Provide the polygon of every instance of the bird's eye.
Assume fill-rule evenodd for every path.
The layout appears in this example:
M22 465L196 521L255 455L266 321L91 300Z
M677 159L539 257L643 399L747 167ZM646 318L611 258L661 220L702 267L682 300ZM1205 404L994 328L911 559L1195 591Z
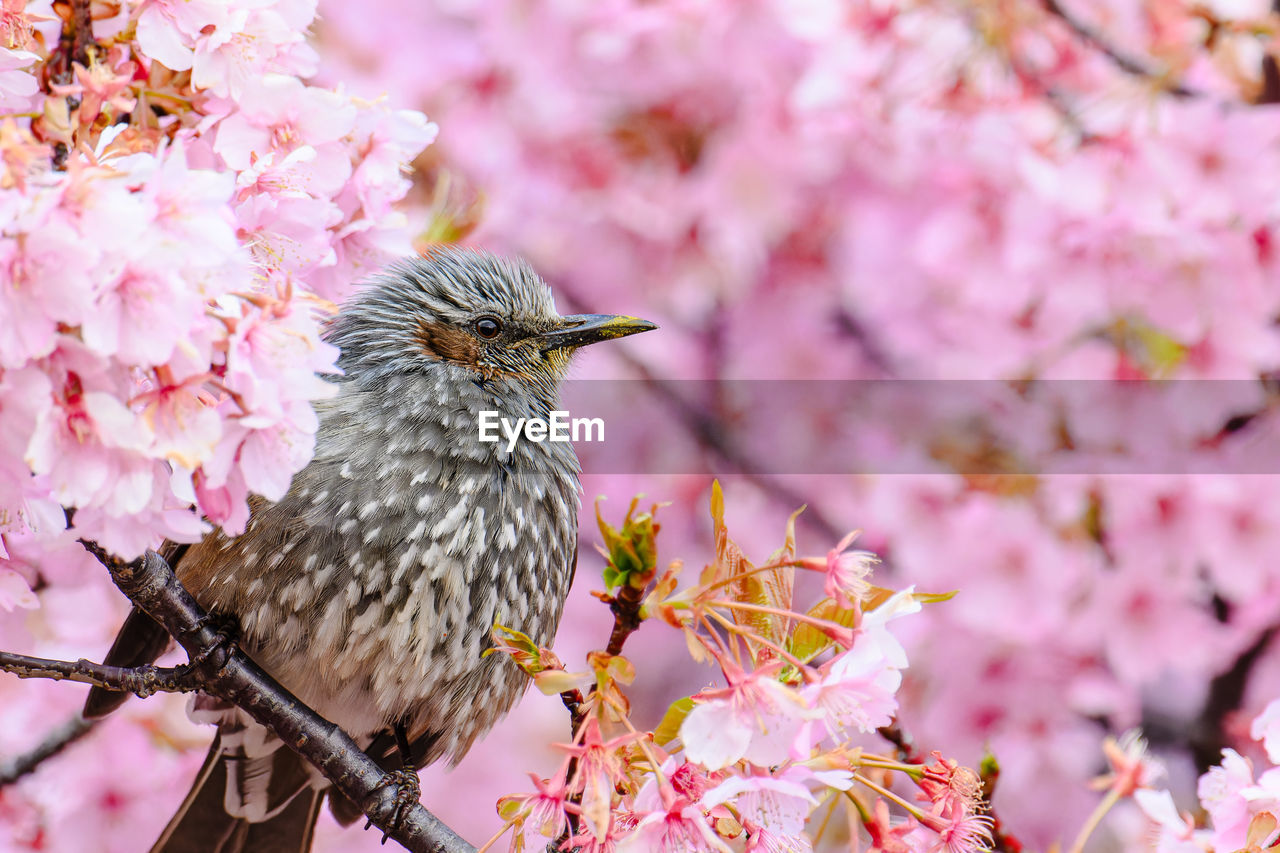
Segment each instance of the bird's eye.
M492 339L498 336L502 329L501 323L498 319L489 316L485 316L477 319L474 324L475 331L481 337L487 339Z

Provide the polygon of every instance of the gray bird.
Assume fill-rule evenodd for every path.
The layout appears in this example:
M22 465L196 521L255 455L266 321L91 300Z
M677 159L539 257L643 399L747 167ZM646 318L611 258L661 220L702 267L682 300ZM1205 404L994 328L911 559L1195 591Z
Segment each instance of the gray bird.
M238 619L241 647L282 684L327 719L338 724L391 769L399 759L420 767L445 757L455 761L512 706L526 685L526 676L504 655L483 656L495 622L522 631L543 646L552 641L576 565L579 464L571 443L520 441L509 454L505 444L479 441L478 412L489 410L509 419L551 416L573 352L584 345L655 329L655 324L628 316L558 314L548 287L527 264L451 247L395 264L346 303L325 334L341 351L337 395L316 405L319 421L314 458L275 504L253 497L247 531L234 539L215 531L193 546L165 546L179 577L205 608ZM218 734L192 790L153 848L157 851L307 851L325 788L324 780L267 730L210 697L198 696L195 714L218 724ZM134 609L106 658L112 664L134 666L156 659L170 639L146 614ZM126 695L94 689L86 702L85 716L100 717L123 702ZM359 816L358 808L333 791L331 810L345 824Z

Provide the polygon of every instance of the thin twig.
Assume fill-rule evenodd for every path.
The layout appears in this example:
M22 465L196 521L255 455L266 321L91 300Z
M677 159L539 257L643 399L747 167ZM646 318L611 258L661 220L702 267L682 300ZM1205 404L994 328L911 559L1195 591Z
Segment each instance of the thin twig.
M895 716L889 725L877 729L877 733L895 747L896 756L901 762L909 764L925 764L925 758L919 751L911 734L903 728Z
M626 639L641 625L640 610L645 589L638 589L626 583L610 603L610 609L614 616L614 623L605 652L611 656L621 655Z
M203 678L190 667L157 667L153 665L134 667L123 667L100 664L81 659L73 662L40 658L0 651L0 671L9 672L21 678L36 678L72 681L116 691L132 693L144 698L157 692L194 692L201 689Z
M644 589L638 589L626 583L617 595L607 600L615 618L605 653L611 657L620 655L627 638L641 625L640 610L643 600ZM586 707L587 700L577 688L560 693L561 700L571 715L571 738L576 743L587 716ZM566 812L569 829L568 836L576 835L578 830L577 814ZM572 780L577 770L578 760L576 755L571 757L566 770L566 780ZM576 791L568 797L570 802L580 805L582 794ZM587 693L590 698L596 692L593 685Z

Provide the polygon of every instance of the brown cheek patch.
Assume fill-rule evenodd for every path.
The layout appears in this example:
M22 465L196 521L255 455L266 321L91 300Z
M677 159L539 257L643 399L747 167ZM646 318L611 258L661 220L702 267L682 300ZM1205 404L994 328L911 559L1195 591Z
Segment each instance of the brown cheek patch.
M421 322L418 331L418 341L424 351L442 360L450 361L473 367L477 365L480 355L480 346L469 334L447 326L426 322Z

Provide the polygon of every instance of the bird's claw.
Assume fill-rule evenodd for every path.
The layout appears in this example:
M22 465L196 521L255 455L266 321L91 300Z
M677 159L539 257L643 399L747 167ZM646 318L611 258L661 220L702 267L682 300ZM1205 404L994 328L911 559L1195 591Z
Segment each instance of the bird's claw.
M381 843L386 844L391 832L397 831L403 823L409 810L419 802L421 793L419 777L416 770L406 767L395 771L388 771L377 785L376 789L395 787L394 812L390 824L390 832L384 831ZM365 827L367 831L372 825L372 820L368 820Z
M201 627L210 627L216 636L214 642L192 657L189 665L193 668L200 668L212 661L216 663L215 671L223 668L238 649L238 640L240 629L239 621L232 615L217 612L208 614L201 620Z

